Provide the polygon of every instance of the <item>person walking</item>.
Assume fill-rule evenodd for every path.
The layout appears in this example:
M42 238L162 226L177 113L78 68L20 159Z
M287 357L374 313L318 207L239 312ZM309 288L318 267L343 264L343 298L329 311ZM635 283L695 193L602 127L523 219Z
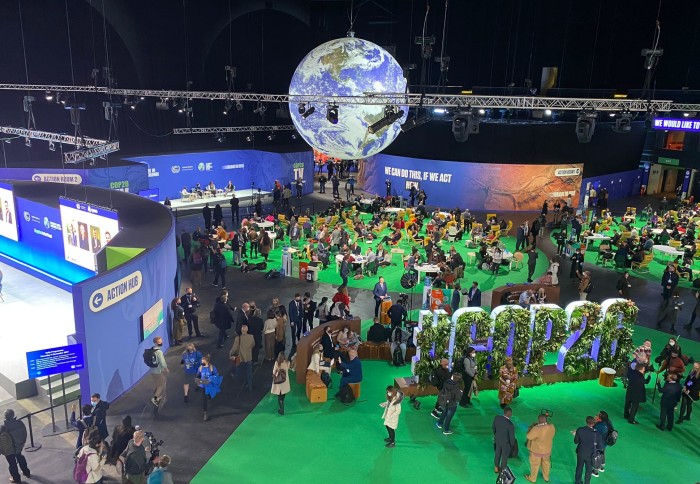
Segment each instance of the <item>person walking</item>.
M259 241L259 252L263 257L265 262L267 262L272 246L272 242L270 237L267 231L263 231Z
M0 434L5 433L10 435L12 442L12 449L4 449L5 454L12 483L22 483L19 469L25 477L31 478L31 474L26 459L22 454L27 437L27 430L25 425L21 420L17 420L13 409L6 409L4 413L4 421L0 429Z
M223 348L225 341L228 337L227 331L232 328L234 321L234 314L228 303L228 294L224 294L219 297L213 308L213 312L215 316L214 323L218 330L218 337L217 348Z
M528 277L527 282L530 283L532 282L532 278L535 271L537 260L538 254L534 244L528 249L527 256L528 254Z
M102 401L99 393L93 393L91 396L92 415L94 416L94 424L98 429L100 438L104 441L109 435L106 419L108 410L110 406L108 402Z
M227 261L225 257L220 248L217 247L214 252L213 257L214 271L215 275L212 284L215 288L219 286L219 278L220 280L222 288L226 288L226 279Z
M290 392L289 371L289 363L285 357L284 352L280 352L278 355L273 367L272 374L272 381L271 394L277 395L278 405L278 412L280 415L284 415L284 402L286 394Z
M513 361L511 357L505 357L505 364L499 369L499 374L498 398L502 409L511 403L515 396L517 389L518 371L514 366Z
M342 283L342 286L347 286L348 282L348 277L350 273L350 268L349 259L350 257L347 253L343 258L340 267L339 271Z
M209 401L213 399L217 394L221 392L220 387L222 378L219 374L217 369L211 362L211 356L207 354L202 357L200 366L197 371L197 386L201 389L203 398L203 420L208 421L208 409Z
M447 358L442 358L438 367L433 370L429 378L429 383L437 388L439 394L441 393L445 382L450 378L449 361ZM436 401L434 408L431 414L435 419L439 419L443 410L439 397Z
M575 473L575 484L590 484L593 471L593 456L598 452L602 445L602 441L600 435L596 432L594 428L596 420L593 416L586 416L586 425L572 432L574 435L574 443L578 446L576 447L577 463Z
M451 422L456 412L459 403L462 397L463 391L461 387L461 375L458 373L452 373L451 377L445 382L438 398L441 402L441 406L443 411L436 425L437 428L442 429L444 435L450 435L453 433L450 429Z
M184 402L188 404L189 398L189 389L191 380L194 379L201 364L202 358L203 357L202 353L198 351L193 343L188 343L185 350L182 354L180 363L182 364L185 378L185 383L183 384ZM196 391L199 391L199 387L196 387Z
M292 333L292 345L295 346L298 339L300 339L302 333L303 317L303 308L300 293L296 293L293 300L289 304L288 314Z
M646 364L638 363L633 368L629 367L627 374L628 383L626 391L624 414L624 418L631 424L638 424L635 418L640 404L646 402L646 391L645 384L649 383L650 379L650 375L645 375L647 368Z
M382 416L385 427L388 433L388 438L384 439L387 448L391 448L395 447L395 432L398 427L399 419L401 412L401 404L405 395L396 388L392 386L387 386L386 391L386 401L380 403L380 407L385 408Z
M245 376L245 385L248 390L252 390L252 352L255 345L254 337L248 333L248 326L244 324L241 328L241 333L235 340L231 350L229 356L232 361L238 360L237 372L239 377L242 375Z
M474 384L477 373L476 354L476 350L472 347L468 347L463 362L464 369L462 374L464 385L464 390L459 403L462 408L473 404L471 402L471 397L474 392L475 383Z
M103 468L107 462L107 449L105 443L95 434L91 434L86 445L80 448L76 458L78 462L84 457L86 458L85 467L86 479L79 484L99 484L103 483Z
M512 450L516 446L516 442L514 432L514 426L511 420L512 414L512 410L509 406L503 409L503 415L495 415L492 425L492 430L494 437L494 449L495 453L494 460L494 472L497 474L505 469Z
M153 396L150 400L156 407L161 407L165 400L167 380L166 376L169 372L168 366L161 348L163 343L160 336L153 337L153 350L155 354L157 365L154 367L149 368L148 372L154 385L155 385Z
M630 299L630 294L631 284L629 278L629 274L626 270L617 282L616 287L617 292L619 297L626 299Z
M553 440L556 431L555 426L548 422L548 413L543 413L538 416L538 421L530 426L527 433L527 447L529 451L530 473L524 475L525 479L530 482L536 483L540 467L542 468L542 475L545 482L549 482L550 478L551 460L551 456L553 445Z
M679 424L686 420L690 420L690 416L692 412L693 403L697 401L700 396L700 362L693 362L693 368L686 378L682 391L681 406L679 416L676 423Z
M580 253L580 248L576 248L575 252L570 259L571 263L570 270L570 279L577 278L581 278L583 272L583 268L584 256Z
M606 411L601 410L596 418L596 423L594 426L594 430L600 435L601 444L598 450L601 456L599 463L599 467L594 468L592 475L594 477L599 477L599 474L605 472L607 439L609 435L613 430L613 425Z
M661 393L660 410L660 423L656 425L658 429L663 431L665 430L672 431L674 422L674 416L675 408L681 398L682 392L681 386L678 382L678 375L670 372L666 374L666 384L662 387L660 381L656 383L658 391Z

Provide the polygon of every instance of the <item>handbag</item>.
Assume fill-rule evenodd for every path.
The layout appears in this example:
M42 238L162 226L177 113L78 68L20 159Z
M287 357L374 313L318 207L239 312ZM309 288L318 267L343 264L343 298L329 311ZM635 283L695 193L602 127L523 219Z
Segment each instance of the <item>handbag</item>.
M286 380L286 370L282 369L277 369L279 370L275 372L273 376L273 383L276 384L281 384L285 382Z
M235 355L230 358L230 359L233 365L236 367L240 364L240 355Z
M597 443L594 442L594 451L591 459L592 463L592 467L595 469L599 469L602 467L603 463L604 456L603 453L599 451L597 447Z

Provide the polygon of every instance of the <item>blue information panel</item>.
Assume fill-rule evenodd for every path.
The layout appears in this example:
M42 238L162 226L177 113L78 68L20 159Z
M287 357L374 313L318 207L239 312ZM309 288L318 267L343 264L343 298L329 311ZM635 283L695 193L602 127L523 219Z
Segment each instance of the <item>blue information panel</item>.
M83 349L81 344L75 344L66 346L35 351L26 353L27 363L29 378L34 378L73 371L85 368L84 367Z

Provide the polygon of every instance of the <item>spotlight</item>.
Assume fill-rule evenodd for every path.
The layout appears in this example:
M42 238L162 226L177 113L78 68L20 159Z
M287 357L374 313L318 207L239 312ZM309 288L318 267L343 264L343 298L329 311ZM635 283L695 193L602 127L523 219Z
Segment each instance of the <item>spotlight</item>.
M133 104L129 107L133 110L137 109L136 108L136 105L134 104Z
M156 110L169 110L169 104L165 101L161 101L155 103Z
M50 151L54 151L56 150L55 145L53 141L49 141L49 145L48 146Z
M463 111L465 112L460 112L455 115L452 122L452 129L456 142L466 142L470 134L479 134L479 119L470 111Z
M625 134L631 133L632 127L632 118L631 113L627 112L621 113L619 118L615 120L615 124L612 128L614 132Z
M405 122L401 127L401 131L405 133L416 127L426 123L429 121L428 117L425 113L421 114L415 113L412 117Z
M482 108L478 110L478 114L483 116L484 115L486 114L486 111ZM550 112L546 112L547 115L551 114L551 112L552 111L546 110Z
M276 137L276 134L272 131L268 134L267 138L269 141L273 141Z
M223 133L219 133L215 135L215 138L218 143L224 143L226 139Z
M254 134L251 132L249 132L245 139L248 142L252 142L254 139Z
M227 100L224 107L223 112L224 116L225 114L226 116L231 109L233 105L233 103L231 100Z
M296 132L293 132L291 135L291 139L294 140L298 139L297 138L297 136Z
M446 113L448 111L444 108L434 108L433 111L434 114L439 114L441 115Z
M613 118L617 115L613 112L611 112L610 114L609 112L609 117Z
M326 116L328 121L332 124L336 124L338 123L338 119L339 109L337 105L329 104L327 111L327 115Z
M306 119L315 112L315 108L314 106L310 106L302 115L302 119Z
M595 131L596 119L597 116L595 112L580 112L577 118L576 125L576 133L579 143L586 143L590 142Z
M32 143L30 138L25 138L25 146L30 147L32 146Z
M552 111L550 109L546 109L544 112L545 116L550 116L552 115Z
M241 102L240 101L236 101L235 106L237 111L241 111L243 108L243 106Z
M683 115L685 117L689 117L690 115L690 113L686 112L684 112Z
M52 101L54 96L53 95L49 90L47 90L45 95L45 99L48 101Z
M306 109L306 104L304 103L299 103L298 106L298 112L301 116L302 115L305 113Z
M385 113L383 118L368 127L368 131L370 134L374 134L383 129L391 125L398 120L404 115L404 111L399 109L395 106L385 106Z
M256 108L253 112L255 114L259 114L263 118L267 109L267 108L264 104L260 103L259 102Z

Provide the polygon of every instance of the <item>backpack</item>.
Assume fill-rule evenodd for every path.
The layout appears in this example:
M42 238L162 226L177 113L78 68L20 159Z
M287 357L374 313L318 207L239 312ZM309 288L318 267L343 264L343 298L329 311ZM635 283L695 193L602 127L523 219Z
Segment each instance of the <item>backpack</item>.
M593 283L591 282L589 282L589 283L585 289L584 290L585 293L589 294L593 291L594 287Z
M351 388L347 383L341 387L338 395L341 402L345 404L349 404L354 402L355 398Z
M285 382L287 378L287 374L286 370L282 369L279 369L274 373L273 378L273 383L276 384L281 384Z
M266 273L265 278L268 279L276 279L280 278L281 275L279 271L273 269Z
M464 358L459 357L461 358L456 358L454 361L453 371L459 373L463 373L465 370Z
M606 438L606 445L609 446L614 446L616 443L619 435L618 431L613 428L611 424L607 424L609 428L608 434Z
M144 464L140 464L136 462L134 456L135 452L131 451L127 456L124 465L124 472L129 475L133 475L136 476L144 473L146 469L148 462Z
M77 460L74 467L73 478L77 483L82 484L86 482L89 476L87 469L87 465L88 459L90 455L96 454L96 452L83 452Z
M321 379L321 381L325 384L327 388L331 388L332 386L332 381L328 372L324 371L322 371L320 375Z
M403 356L400 345L397 344L393 352L392 359L392 364L395 366L402 366L405 364Z
M156 348L148 348L144 350L143 357L144 363L150 368L158 368L158 359L156 353Z
M15 454L14 446L14 442L11 435L7 432L2 432L0 435L0 455L6 455L4 456Z

